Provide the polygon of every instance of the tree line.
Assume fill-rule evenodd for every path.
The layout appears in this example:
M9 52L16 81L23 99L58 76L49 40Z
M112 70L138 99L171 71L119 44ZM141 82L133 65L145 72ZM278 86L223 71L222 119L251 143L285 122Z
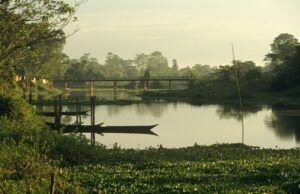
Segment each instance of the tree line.
M172 60L171 64L169 64L167 57L157 50L149 54L139 53L132 59L124 59L116 54L110 53L107 54L104 64L100 64L95 58L91 58L88 53L77 59L70 59L66 58L62 64L60 71L56 69L57 73L51 78L58 79L83 79L87 78L91 79L108 78L126 78L149 77L178 77L197 78L199 84L208 83L223 83L234 82L237 78L242 82L263 82L268 85L268 88L272 90L284 90L296 86L300 84L300 76L298 76L300 72L300 44L296 38L292 35L287 33L277 35L271 45L271 52L266 54L264 60L266 66L258 66L252 61L245 61L237 60L227 65L215 66L196 64L190 67L179 68L176 58ZM190 82L190 87L197 87L197 82Z
M0 44L0 81L2 85L13 84L14 76L17 75L22 79L31 78L57 80L66 79L73 79L126 78L149 77L184 77L201 79L201 84L204 82L209 83L220 82L224 83L233 81L237 78L242 81L262 80L268 83L270 88L274 90L282 90L299 85L300 81L299 71L300 49L298 40L293 35L286 33L281 34L276 37L271 45L271 52L266 54L265 59L266 64L262 67L257 65L252 61L243 61L237 60L233 63L221 65L217 67L208 65L199 64L189 67L179 68L177 60L173 59L170 64L167 58L160 51L155 51L149 54L139 53L132 59L125 59L113 53L108 53L105 59L104 64L100 64L96 58L92 58L89 54L85 54L77 59L72 59L63 52L65 41L69 34L64 34L64 27L68 24L77 20L73 15L76 9L82 2L76 2L72 5L60 0L44 0L40 1L32 0L0 0L0 31L1 35ZM191 82L190 87L197 87L197 82Z

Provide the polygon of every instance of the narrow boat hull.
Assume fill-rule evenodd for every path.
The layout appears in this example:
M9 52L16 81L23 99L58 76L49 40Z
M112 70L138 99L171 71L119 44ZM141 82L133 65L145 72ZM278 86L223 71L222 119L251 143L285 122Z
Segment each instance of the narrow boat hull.
M117 133L136 134L141 134L156 135L157 137L157 134L150 130L153 128L157 126L157 124L155 125L141 126L107 126L97 125L93 126L89 125L61 125L58 127L53 123L47 123L47 124L52 130L63 129L64 134L65 133L72 133L76 132L81 133L96 133L100 134L107 133Z

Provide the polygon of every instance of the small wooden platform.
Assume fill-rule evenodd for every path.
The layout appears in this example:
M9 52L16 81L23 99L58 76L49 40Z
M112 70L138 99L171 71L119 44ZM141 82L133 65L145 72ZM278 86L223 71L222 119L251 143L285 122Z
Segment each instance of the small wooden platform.
M59 114L63 116L71 116L82 115L87 115L85 116L89 115L87 113L90 111L81 111L79 112L60 112ZM56 113L54 112L38 112L39 115L44 116L51 117L55 117L56 115Z

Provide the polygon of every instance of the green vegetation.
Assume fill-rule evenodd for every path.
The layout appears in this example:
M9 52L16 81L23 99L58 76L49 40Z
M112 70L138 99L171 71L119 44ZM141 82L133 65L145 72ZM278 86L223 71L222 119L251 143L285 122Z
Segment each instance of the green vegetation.
M172 68L168 66L168 60L161 52L155 51L150 54L138 54L133 60L126 60L112 53L108 53L105 64L101 65L87 54L78 59L70 59L63 52L63 46L68 35L63 32L64 27L69 23L76 20L73 15L79 3L71 5L61 0L0 0L0 133L0 193L49 193L51 181L50 177L55 173L55 193L194 193L228 192L235 193L299 193L300 149L283 150L261 149L238 144L232 145L195 146L186 148L168 149L162 147L140 150L119 148L116 144L112 149L101 145L90 146L89 141L81 134L62 135L50 130L45 124L43 119L35 114L35 110L22 97L23 91L31 85L30 92L42 91L49 94L55 90L38 82L34 84L31 79L94 79L110 76L120 78L142 77L146 79L154 76L178 76L201 79L198 81L192 80L189 84L189 89L181 93L168 92L164 95L182 97L186 94L189 99L211 98L216 100L236 98L233 70L238 69L238 77L242 84L242 95L249 98L256 96L266 97L266 92L280 92L279 96L299 96L299 42L290 34L280 34L271 46L271 53L266 55L268 65L264 68L258 67L251 61L235 61L234 66L211 67L207 65L197 65L179 69L177 61L173 60ZM103 104L127 104L133 101L111 101L99 100ZM296 122L290 125L278 116L282 126L290 128L295 126ZM163 87L163 83L156 82L149 86L157 89ZM140 87L142 83L130 83L125 87L130 88ZM278 125L277 120L271 120L269 125ZM161 96L161 93L153 93L152 96ZM19 81L15 80L16 76L20 77ZM234 114L234 110L228 114Z
M195 145L191 147L174 149L168 149L161 146L156 148L149 148L144 150L122 149L116 145L112 148L107 148L102 145L91 146L88 139L81 135L60 135L49 130L43 123L43 119L35 115L33 109L23 100L19 98L18 92L1 96L0 110L7 110L1 113L0 124L0 193L49 193L50 175L55 172L57 193L147 193L203 193L220 192L243 193L247 192L260 193L298 193L300 180L299 172L300 168L300 149L282 150L262 149L255 147L251 147L240 144L226 144L207 146Z
M146 150L127 150L116 147L112 149L104 149L100 151L101 159L94 164L83 164L65 168L65 172L64 176L70 181L75 181L90 192L97 191L111 193L212 193L216 192L235 193L244 193L248 192L257 193L295 193L299 192L300 175L299 174L300 167L299 165L300 151L296 149L292 150L277 150L261 149L238 144L226 145L201 146L196 145L192 147L177 149L167 149L162 147L156 148L150 148Z
M271 52L266 55L265 59L267 63L265 67L258 67L251 61L233 61L233 65L221 66L217 68L213 68L208 66L195 65L192 69L193 78L197 78L198 79L191 80L187 89L181 91L169 92L150 92L144 93L144 97L149 98L182 99L195 101L208 100L214 101L231 100L238 99L238 95L236 81L238 79L241 89L241 95L243 99L270 100L290 97L292 98L299 97L300 92L299 88L300 84L299 76L300 68L300 44L296 38L292 35L285 33L276 37L271 45Z

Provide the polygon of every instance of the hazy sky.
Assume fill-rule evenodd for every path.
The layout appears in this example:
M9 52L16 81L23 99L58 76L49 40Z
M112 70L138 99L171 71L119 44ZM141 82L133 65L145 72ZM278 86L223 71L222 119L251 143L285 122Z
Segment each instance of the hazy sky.
M103 64L107 52L112 52L126 59L132 59L138 53L148 54L154 51L161 51L169 60L176 59L180 67L197 64L222 65L228 64L232 59L230 42L233 42L237 59L244 60L252 60L259 65L264 65L263 59L265 54L270 51L270 45L275 37L281 33L290 33L300 40L300 0L89 0L81 6L76 14L79 20L79 32L68 39L65 48L66 54L73 58L78 58L85 53L89 53Z

